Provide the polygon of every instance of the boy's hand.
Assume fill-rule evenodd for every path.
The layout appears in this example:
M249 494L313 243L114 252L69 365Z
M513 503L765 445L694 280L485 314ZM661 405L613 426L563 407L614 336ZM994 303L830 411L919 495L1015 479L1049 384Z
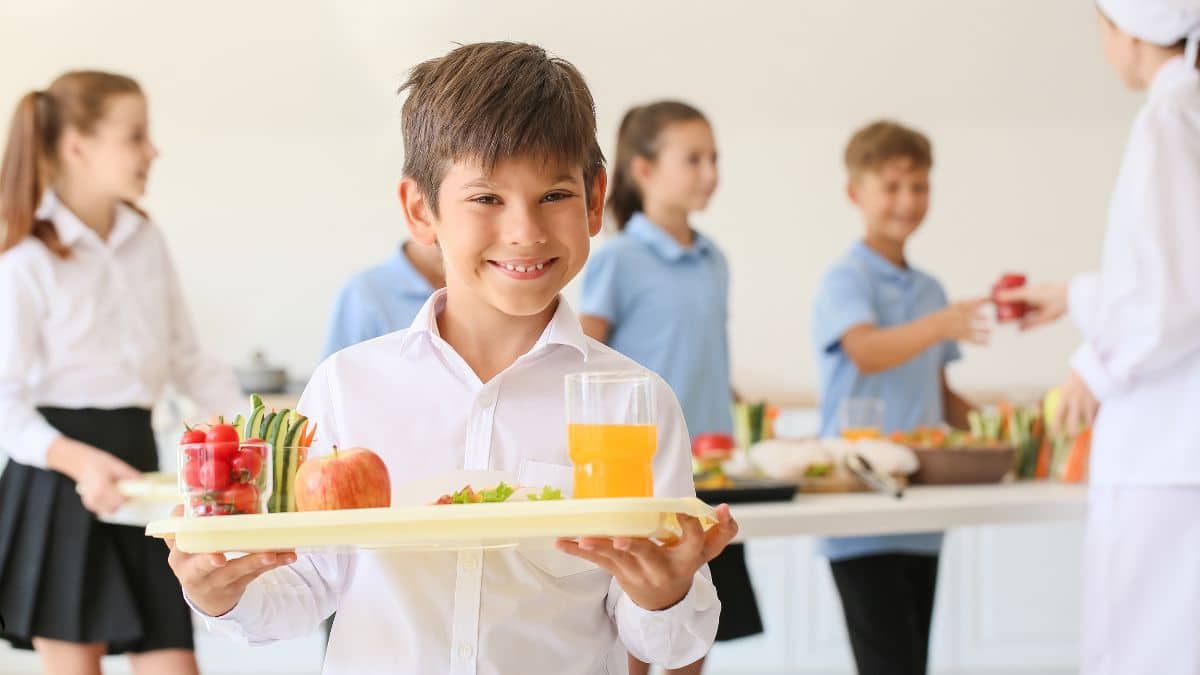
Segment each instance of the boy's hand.
M1021 329L1026 330L1042 326L1054 322L1066 312L1068 301L1068 285L1061 282L1049 282L998 291L995 299L1001 302L1024 302L1029 306L1029 310L1020 322Z
M705 533L698 520L682 514L678 516L683 533L681 538L669 544L658 544L646 539L589 537L580 538L578 542L564 539L557 542L556 547L560 551L590 561L611 573L631 600L643 609L654 611L666 609L680 602L691 589L695 573L705 564L714 558L732 541L738 530L737 522L731 516L728 505L721 504L716 510L718 522Z
M983 307L990 301L986 298L976 298L952 303L940 310L935 315L943 338L947 340L964 341L979 345L986 345L990 337L989 323L983 312Z
M1076 370L1072 370L1067 379L1061 387L1061 397L1055 415L1055 419L1051 421L1053 430L1066 433L1073 436L1092 424L1098 412L1100 405L1087 383Z
M169 565L179 580L187 596L198 609L209 616L218 617L231 611L239 602L246 588L252 581L270 570L293 563L296 559L295 553L291 551L252 554L228 561L223 554L189 554L177 549L173 537L164 539L170 550ZM177 517L182 515L183 507L179 504L171 514Z

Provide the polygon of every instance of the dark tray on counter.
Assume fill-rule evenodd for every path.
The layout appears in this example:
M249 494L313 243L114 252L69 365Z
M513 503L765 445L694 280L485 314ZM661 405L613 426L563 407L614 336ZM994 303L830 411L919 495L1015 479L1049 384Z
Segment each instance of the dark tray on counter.
M792 501L795 496L799 487L797 483L785 481L764 479L735 480L733 487L713 489L697 489L697 497L707 503L713 505L724 503L734 504L741 503Z

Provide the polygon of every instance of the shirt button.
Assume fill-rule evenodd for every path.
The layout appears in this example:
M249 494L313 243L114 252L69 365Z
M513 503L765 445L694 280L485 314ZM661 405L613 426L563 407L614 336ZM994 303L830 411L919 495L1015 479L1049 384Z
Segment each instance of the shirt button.
M495 394L489 390L485 390L480 393L478 400L480 407L487 408L493 404L495 400Z
M464 644L459 647L459 654L462 659L468 659L472 658L474 651L470 645Z
M473 553L464 556L462 567L466 572L474 571L478 566L477 560Z

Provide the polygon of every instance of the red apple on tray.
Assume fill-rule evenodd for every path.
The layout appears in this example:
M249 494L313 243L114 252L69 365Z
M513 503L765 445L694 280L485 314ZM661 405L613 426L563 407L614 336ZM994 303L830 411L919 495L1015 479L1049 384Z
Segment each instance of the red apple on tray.
M295 476L295 491L296 507L298 511L336 510L344 509L389 507L391 494L390 481L387 469L381 458L369 449L356 448L340 451L335 445L331 454L309 459L301 464Z

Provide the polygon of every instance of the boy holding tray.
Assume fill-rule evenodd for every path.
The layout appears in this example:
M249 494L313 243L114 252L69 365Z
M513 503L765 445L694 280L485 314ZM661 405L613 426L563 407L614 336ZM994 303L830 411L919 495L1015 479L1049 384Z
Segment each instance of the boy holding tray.
M526 43L469 44L414 68L404 86L403 130L407 155L399 195L414 241L442 248L447 286L434 294L409 328L342 350L318 366L302 397L299 410L319 424L324 444L371 447L384 459L395 484L459 469L498 470L515 474L522 485L571 488L572 469L566 446L563 376L580 371L649 371L583 334L577 317L558 294L587 261L590 237L600 232L607 175L596 139L594 106L588 87L574 66ZM596 673L625 673L627 652L663 667L683 666L702 657L713 643L720 607L705 566L736 534L736 525L723 505L716 525L705 534L696 520L681 516L684 536L670 547L643 540L591 538L559 542L555 547L435 552L372 551L260 554L227 561L223 555L190 555L173 548L170 561L192 605L210 628L256 643L303 636L336 610L325 673ZM656 497L692 497L689 437L679 405L665 382L652 375L657 403Z

